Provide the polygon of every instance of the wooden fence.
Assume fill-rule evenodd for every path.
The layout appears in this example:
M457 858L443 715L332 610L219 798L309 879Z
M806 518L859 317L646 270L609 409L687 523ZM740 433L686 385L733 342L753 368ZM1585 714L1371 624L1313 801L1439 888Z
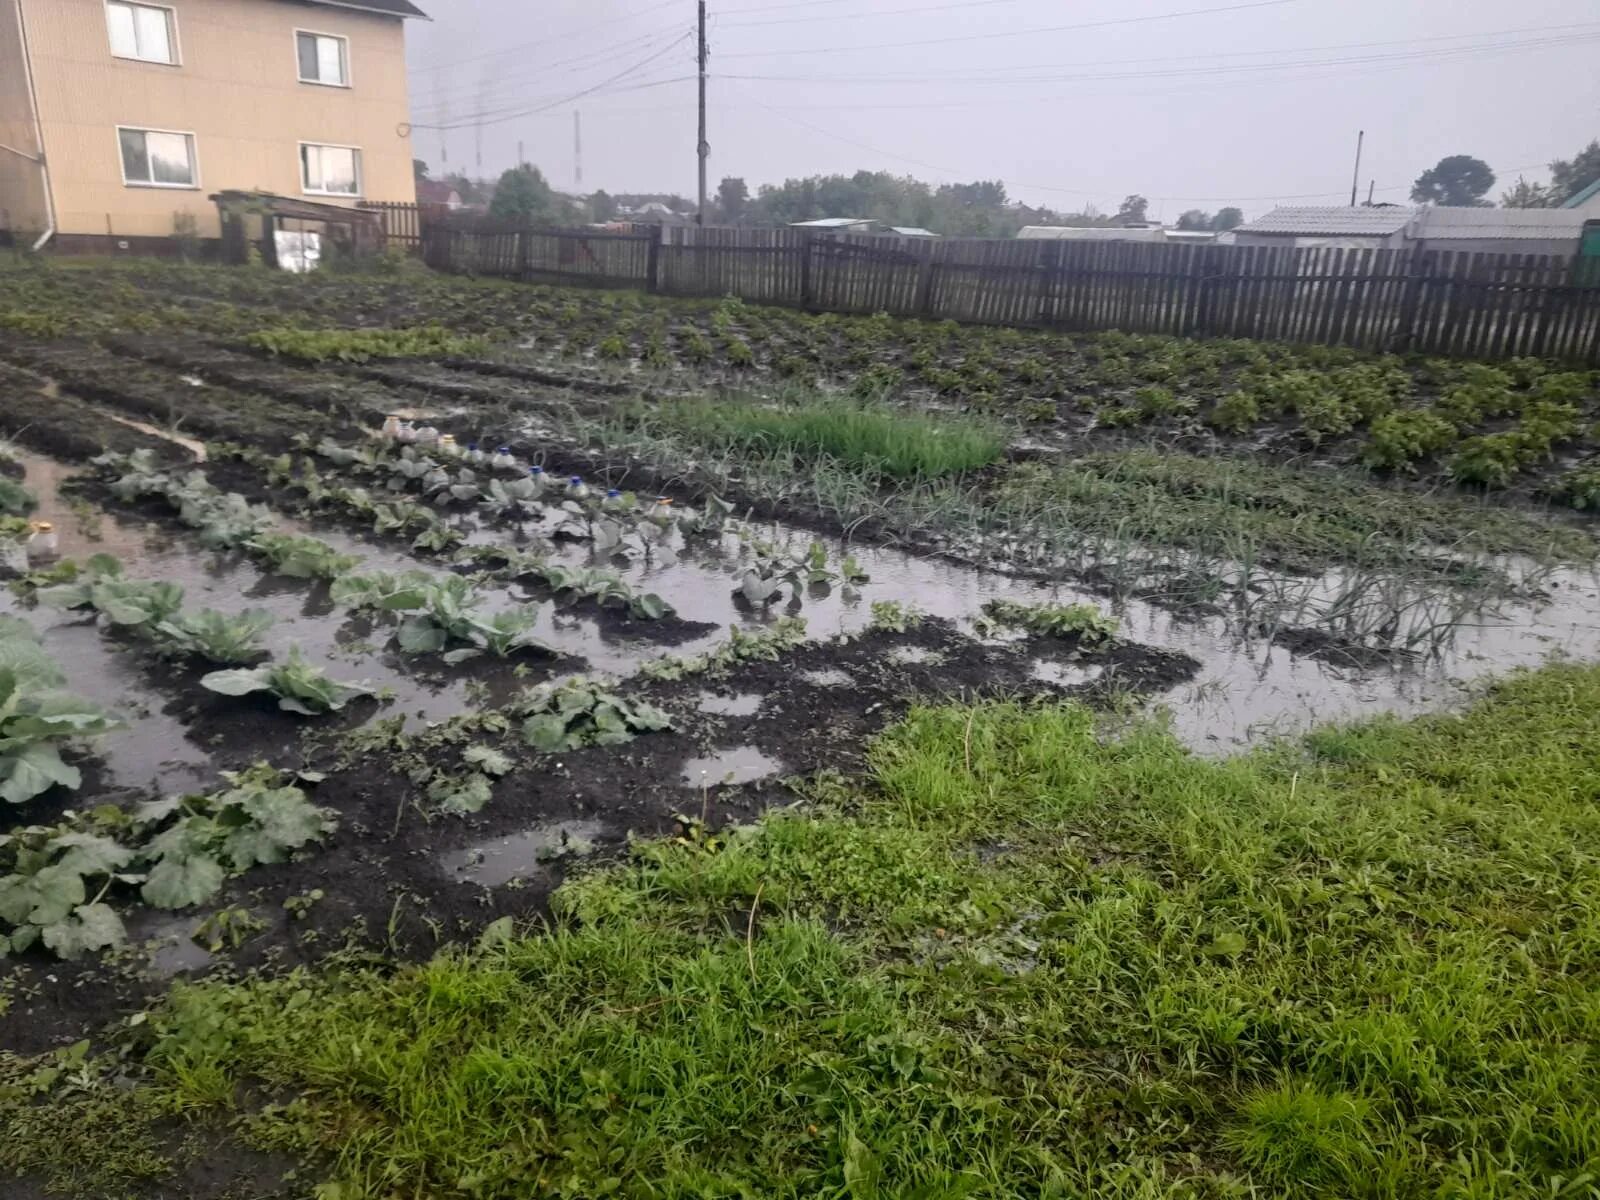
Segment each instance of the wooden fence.
M540 229L454 215L418 222L425 258L434 268L541 281L635 287L670 296L721 297L840 313L875 313L1013 326L1254 338L1482 358L1539 355L1600 364L1600 273L1590 260L1545 256L1418 251L1056 241L922 239L814 233L796 229L672 228L646 232Z

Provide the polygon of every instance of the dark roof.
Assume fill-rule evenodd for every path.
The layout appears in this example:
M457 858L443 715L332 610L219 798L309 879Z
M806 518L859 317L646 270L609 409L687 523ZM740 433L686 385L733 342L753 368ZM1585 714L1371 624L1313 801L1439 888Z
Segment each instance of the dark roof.
M352 9L402 17L418 17L426 19L428 15L408 0L304 0L304 2L322 6Z

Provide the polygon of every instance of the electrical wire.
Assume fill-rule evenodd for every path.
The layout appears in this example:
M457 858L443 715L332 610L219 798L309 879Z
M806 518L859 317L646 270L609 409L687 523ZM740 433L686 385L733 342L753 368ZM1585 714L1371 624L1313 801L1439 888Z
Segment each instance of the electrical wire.
M582 90L548 102L510 111L502 110L473 114L457 122L436 124L414 123L413 128L443 130L493 125L546 111L607 90L613 85L663 57L687 40L688 34L676 39L670 44L609 78ZM674 77L615 91L632 90L647 86L659 86L693 77Z
M562 41L617 24L633 18L649 15L670 8L681 8L681 0L665 0L649 8L625 14L572 31L548 36L481 54L446 62L412 68L411 74L418 75L453 69L460 66L546 46L554 42Z
M1231 5L1065 25L958 35L908 41L763 51L738 52L723 54L722 58L774 57L907 48L1017 37L1031 37L1043 34L1124 26L1258 9L1296 3L1301 0L1246 0Z
M535 76L541 83L550 77L571 74L589 70L660 48L668 40L690 36L682 30L674 28L640 36L603 50L590 52L556 64L535 65L474 84L465 81L442 89L436 87L413 110L414 116L421 118L448 114L447 110L465 103L481 104L504 89L525 87Z
M1261 57L1412 46L1444 42L1459 42L1474 39L1495 39L1479 47L1441 47L1434 53L1471 49L1500 49L1507 45L1502 39L1524 34L1558 33L1583 37L1600 34L1600 23L1591 23L1513 28L1465 34L1311 46L1285 47L1263 50L1219 51L1203 55L1187 54L1121 59L1098 59L1086 61L1016 64L984 70L981 74L943 73L936 74L804 75L742 74L720 76L733 79L814 83L935 84L967 82L1032 82L1026 79L1011 80L1007 77L1010 72L1052 71L1064 68L1126 66L1156 63L1192 63L1208 59ZM1250 69L1249 64L1241 64L1237 69ZM1040 77L1046 82L1061 77Z

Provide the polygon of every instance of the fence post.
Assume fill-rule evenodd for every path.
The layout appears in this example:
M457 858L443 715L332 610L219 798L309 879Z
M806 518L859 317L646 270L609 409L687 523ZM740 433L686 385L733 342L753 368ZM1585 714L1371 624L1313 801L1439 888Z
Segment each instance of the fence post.
M940 244L933 238L924 239L925 250L920 268L914 311L918 316L925 317L930 316L933 302L933 287L936 254Z
M801 235L801 307L808 311L813 307L812 264L812 237L810 231L802 230Z
M1402 295L1395 333L1395 350L1405 350L1410 348L1416 337L1416 321L1420 305L1421 291L1425 276L1425 253L1420 242L1412 251L1407 264L1407 277Z
M658 227L648 243L647 276L646 291L653 294L659 291L659 254L661 243L668 233L665 224Z

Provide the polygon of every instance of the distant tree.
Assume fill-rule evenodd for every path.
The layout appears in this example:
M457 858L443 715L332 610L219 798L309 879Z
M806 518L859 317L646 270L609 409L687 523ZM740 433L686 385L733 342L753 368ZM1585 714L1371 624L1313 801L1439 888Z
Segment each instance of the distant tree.
M1559 206L1580 192L1600 178L1600 140L1594 140L1571 160L1557 160L1550 163L1552 206Z
M552 222L568 215L564 210L568 207L555 193L539 170L527 163L504 171L496 184L489 210L491 215L499 218L531 221Z
M614 220L618 212L618 202L604 190L598 190L589 197L589 206L592 218L595 222L604 223Z
M1483 198L1493 186L1496 178L1491 168L1483 161L1468 155L1452 155L1441 159L1438 164L1422 173L1415 182L1410 198L1417 203L1456 207L1480 207L1489 204Z
M414 181L427 181L430 177L430 168L426 160L419 158L414 158L413 163Z
M1138 194L1131 194L1125 197L1116 214L1115 221L1120 224L1134 224L1146 222L1149 201L1143 196Z
M717 188L717 210L719 218L726 223L737 223L745 214L750 201L750 192L744 179L737 177L724 177Z
M1501 195L1501 205L1506 208L1530 209L1551 207L1555 190L1550 186L1530 182L1519 176L1515 185Z
M1193 231L1209 230L1213 228L1213 218L1211 214L1197 209L1184 211L1178 218L1176 228L1180 230Z
M1243 213L1239 208L1230 206L1220 209L1212 220L1211 229L1218 231L1226 231L1234 229L1243 223Z

